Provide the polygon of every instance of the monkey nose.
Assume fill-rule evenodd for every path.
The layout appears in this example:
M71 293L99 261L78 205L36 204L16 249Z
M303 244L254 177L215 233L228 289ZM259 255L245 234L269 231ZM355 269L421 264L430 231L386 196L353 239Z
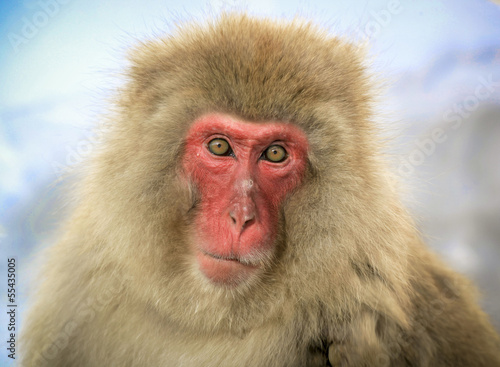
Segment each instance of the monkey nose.
M229 212L230 217L233 225L238 231L242 231L250 225L255 221L255 206L252 200L244 200L241 202L233 204Z

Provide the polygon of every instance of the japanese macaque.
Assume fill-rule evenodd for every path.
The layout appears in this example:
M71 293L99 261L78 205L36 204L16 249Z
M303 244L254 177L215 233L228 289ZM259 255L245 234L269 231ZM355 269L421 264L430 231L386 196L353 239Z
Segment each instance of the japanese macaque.
M225 13L212 22L183 25L171 35L139 45L132 54L127 86L121 92L106 134L75 195L79 199L59 242L49 250L47 264L41 275L40 290L26 321L22 349L22 366L81 367L112 366L266 366L500 366L500 341L487 317L476 304L474 288L429 252L403 207L381 155L372 110L372 83L365 69L363 50L302 21L275 21Z

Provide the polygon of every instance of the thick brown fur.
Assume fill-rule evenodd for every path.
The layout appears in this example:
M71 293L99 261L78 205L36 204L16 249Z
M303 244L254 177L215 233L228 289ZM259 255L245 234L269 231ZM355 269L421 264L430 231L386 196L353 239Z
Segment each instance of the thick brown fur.
M261 20L244 15L224 14L211 23L182 25L173 35L143 44L134 51L127 87L121 92L116 117L77 194L79 201L60 241L51 248L40 291L25 324L21 366L81 367L112 366L327 366L327 355L333 366L500 366L500 341L485 315L476 304L474 288L465 279L451 271L426 249L401 203L380 155L372 115L372 88L359 48L331 36L306 22ZM249 121L281 121L294 123L306 131L310 144L307 173L303 184L288 198L281 211L279 251L260 280L233 288L212 285L197 272L186 240L192 220L193 190L178 179L185 135L192 121L206 112L224 112Z

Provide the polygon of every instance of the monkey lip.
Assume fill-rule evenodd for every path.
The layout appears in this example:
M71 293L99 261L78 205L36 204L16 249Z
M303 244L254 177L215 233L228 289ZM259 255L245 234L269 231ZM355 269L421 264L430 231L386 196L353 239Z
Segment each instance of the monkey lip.
M217 260L226 261L235 261L241 263L242 265L249 266L257 266L254 264L252 264L252 262L243 258L233 255L226 256L212 253L205 251L201 250L201 252L205 255L213 258Z
M233 255L227 256L211 253L201 250L198 251L197 257L201 272L211 281L218 284L231 285L236 285L250 277L259 267L254 261L250 261L241 257Z

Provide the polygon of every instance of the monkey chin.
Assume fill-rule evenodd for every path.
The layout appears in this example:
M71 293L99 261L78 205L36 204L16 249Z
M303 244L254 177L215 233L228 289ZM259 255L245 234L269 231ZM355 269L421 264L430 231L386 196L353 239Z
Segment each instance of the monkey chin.
M249 279L257 274L260 266L243 261L235 257L224 257L209 253L199 250L197 253L197 260L201 271L206 278L212 283L218 285L232 287L238 286L240 284L249 281Z

